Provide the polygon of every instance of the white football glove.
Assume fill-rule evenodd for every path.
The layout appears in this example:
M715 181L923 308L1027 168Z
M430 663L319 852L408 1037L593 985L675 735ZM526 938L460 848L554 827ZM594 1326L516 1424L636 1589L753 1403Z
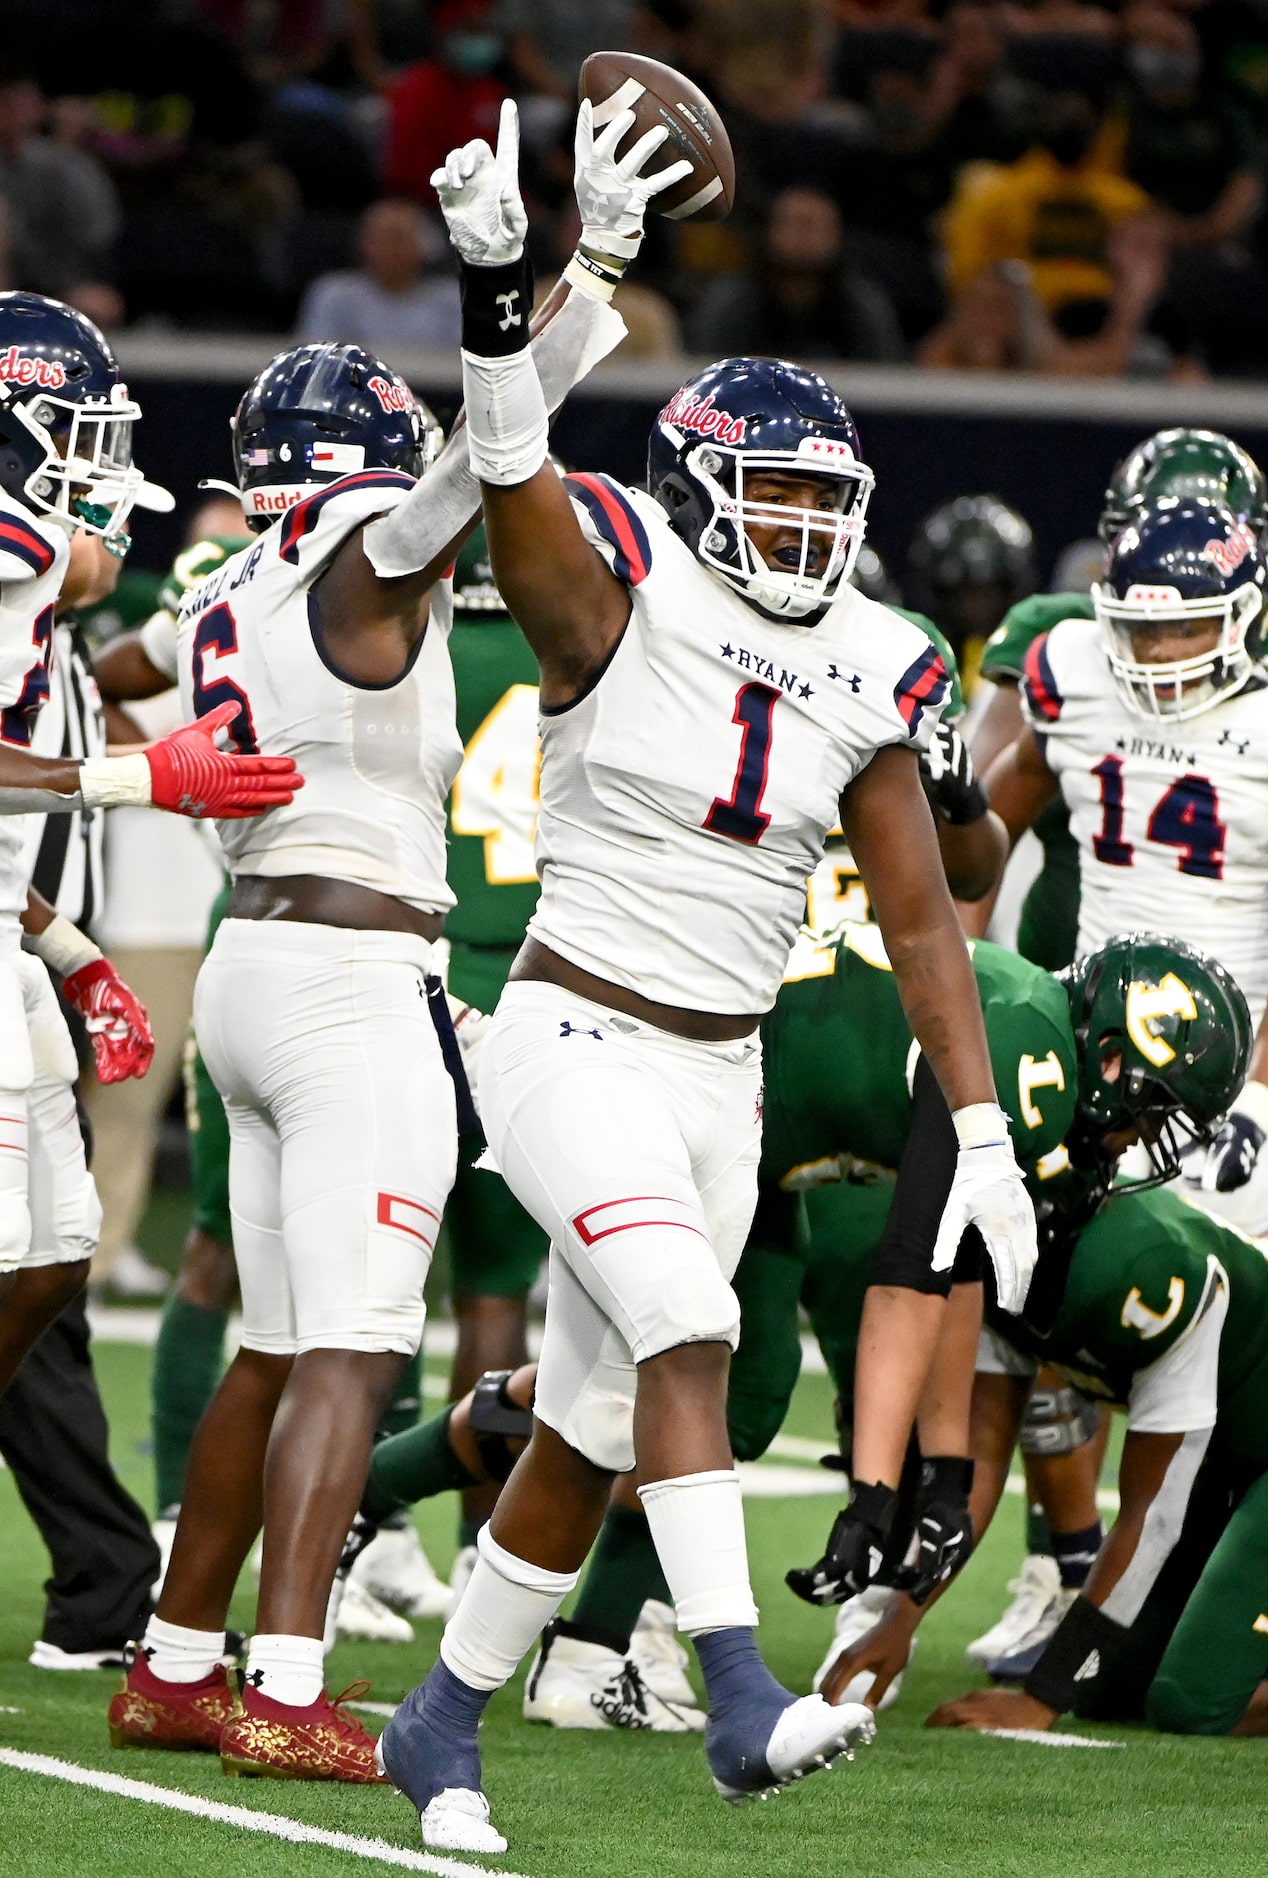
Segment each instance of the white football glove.
M501 108L496 156L483 139L474 140L449 154L444 165L430 176L449 230L451 241L463 260L474 266L502 266L520 259L528 223L518 184L519 121L515 102L506 100Z
M639 175L642 166L670 135L664 126L656 127L639 139L625 156L617 160L615 150L636 119L633 110L619 111L595 138L592 101L584 100L579 109L576 129L574 187L582 224L582 245L629 260L637 253L643 234L644 215L649 201L690 173L692 165L684 159L649 178Z
M983 1103L956 1110L953 1115L960 1144L954 1177L937 1236L932 1263L933 1271L945 1271L952 1267L963 1231L974 1224L981 1234L995 1272L999 1307L1011 1313L1018 1313L1025 1301L1037 1256L1037 1235L1033 1206L1014 1156L1006 1116L996 1105Z

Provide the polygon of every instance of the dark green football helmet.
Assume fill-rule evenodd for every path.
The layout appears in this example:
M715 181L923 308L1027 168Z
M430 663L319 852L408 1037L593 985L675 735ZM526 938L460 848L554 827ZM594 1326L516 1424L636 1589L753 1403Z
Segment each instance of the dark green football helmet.
M1137 1129L1150 1158L1151 1175L1140 1184L1151 1187L1176 1176L1185 1146L1209 1139L1244 1082L1254 1035L1246 999L1229 973L1214 958L1178 941L1146 932L1119 936L1064 973L1079 1060L1075 1131L1067 1140L1073 1158L1109 1166L1102 1138L1121 1129Z
M908 554L906 587L909 604L931 616L957 647L967 635L988 635L1011 606L1034 591L1036 580L1032 530L1023 517L994 496L962 496L934 510L919 527Z
M488 617L494 615L505 616L508 610L495 584L490 563L484 527L480 522L468 537L457 557L453 577L454 609L456 618Z
M1130 451L1115 468L1105 495L1099 527L1101 538L1110 544L1140 510L1170 496L1182 501L1202 499L1218 502L1254 528L1261 541L1268 541L1268 485L1259 467L1244 449L1223 434L1203 429L1175 428L1157 432Z

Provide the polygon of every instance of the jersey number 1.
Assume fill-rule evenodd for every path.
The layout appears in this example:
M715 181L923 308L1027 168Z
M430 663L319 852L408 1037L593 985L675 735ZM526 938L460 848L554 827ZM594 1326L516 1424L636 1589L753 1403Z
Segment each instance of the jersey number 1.
M772 819L760 808L768 774L774 707L782 693L761 683L748 683L738 690L732 721L741 727L740 755L730 799L715 798L703 825L706 829L750 845L756 845Z
M1188 875L1221 880L1226 827L1219 819L1218 791L1208 778L1190 773L1173 782L1154 807L1147 826L1148 840L1180 849L1179 870ZM1123 839L1124 805L1123 759L1109 755L1092 769L1099 782L1103 817L1101 831L1093 837L1093 850L1100 863L1113 866L1132 866L1134 859L1134 846Z

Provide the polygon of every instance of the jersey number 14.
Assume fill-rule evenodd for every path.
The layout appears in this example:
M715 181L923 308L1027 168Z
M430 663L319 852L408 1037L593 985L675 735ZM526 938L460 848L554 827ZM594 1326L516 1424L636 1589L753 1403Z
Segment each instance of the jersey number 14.
M1217 789L1207 777L1187 773L1169 787L1152 810L1147 827L1148 840L1180 850L1178 869L1185 874L1216 880L1221 879L1227 827L1220 821ZM1107 755L1091 772L1099 780L1102 811L1102 830L1092 838L1096 859L1106 865L1126 867L1134 863L1134 846L1123 839L1124 811L1124 766L1121 758Z

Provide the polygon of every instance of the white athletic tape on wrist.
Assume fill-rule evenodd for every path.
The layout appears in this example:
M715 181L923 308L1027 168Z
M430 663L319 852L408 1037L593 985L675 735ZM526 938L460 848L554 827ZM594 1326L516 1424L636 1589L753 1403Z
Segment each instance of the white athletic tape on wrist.
M1006 1145L1010 1140L1007 1116L997 1103L979 1103L964 1106L952 1113L960 1149Z
M57 913L41 934L28 936L29 947L44 963L63 977L103 957L100 948L64 916Z
M1256 1080L1249 1080L1243 1087L1232 1106L1232 1112L1246 1116L1268 1135L1268 1086Z
M514 486L528 481L548 458L548 410L534 361L527 349L498 359L479 358L463 350L461 354L471 469L481 482L497 486Z
M152 802L152 778L149 762L143 753L119 757L87 758L80 766L80 791L84 808L124 806L150 806Z

